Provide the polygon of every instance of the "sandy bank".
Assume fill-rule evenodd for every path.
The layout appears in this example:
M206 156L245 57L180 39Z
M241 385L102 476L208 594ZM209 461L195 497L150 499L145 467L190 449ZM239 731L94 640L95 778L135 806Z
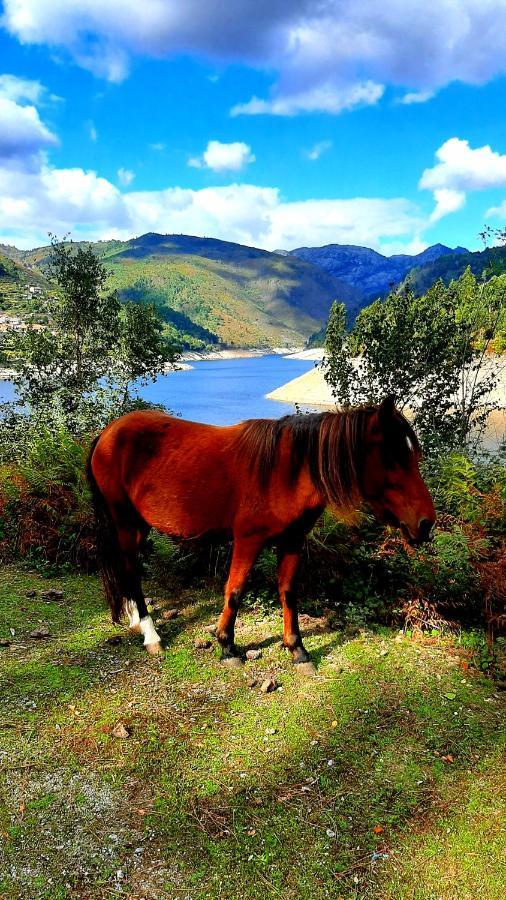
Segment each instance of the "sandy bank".
M330 408L336 405L329 386L325 380L322 365L316 365L313 369L283 385L266 395L268 399L305 406ZM498 377L498 382L494 391L490 395L490 402L496 404L502 409L506 409L506 357L492 357L486 364L486 372L492 369L496 370Z

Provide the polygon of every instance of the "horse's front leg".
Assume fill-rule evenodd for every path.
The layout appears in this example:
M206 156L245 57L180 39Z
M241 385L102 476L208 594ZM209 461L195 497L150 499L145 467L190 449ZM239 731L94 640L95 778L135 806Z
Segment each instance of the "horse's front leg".
M230 569L224 593L224 607L216 628L216 637L222 649L222 660L225 664L233 666L242 664L234 641L235 623L237 614L248 576L264 543L264 539L257 536L245 538L235 538Z
M299 627L297 602L294 585L300 558L304 536L302 535L286 544L281 544L278 551L278 591L283 610L283 645L290 650L294 662L303 674L312 674L316 671L303 644Z

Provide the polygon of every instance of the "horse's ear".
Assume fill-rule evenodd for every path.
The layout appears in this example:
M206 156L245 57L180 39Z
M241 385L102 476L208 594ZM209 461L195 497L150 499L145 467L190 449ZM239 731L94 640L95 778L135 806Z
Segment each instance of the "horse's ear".
M381 423L386 423L391 420L394 414L395 410L395 398L393 395L389 395L385 397L379 406L379 418Z

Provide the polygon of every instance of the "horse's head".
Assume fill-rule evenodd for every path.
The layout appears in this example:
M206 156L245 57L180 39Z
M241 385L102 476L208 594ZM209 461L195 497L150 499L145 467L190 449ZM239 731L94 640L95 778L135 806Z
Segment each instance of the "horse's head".
M378 407L370 421L367 437L367 449L364 461L362 486L364 498L379 521L400 527L407 539L412 543L420 543L430 539L436 518L433 501L419 471L420 448L413 430L402 414L396 410L393 397L388 397Z

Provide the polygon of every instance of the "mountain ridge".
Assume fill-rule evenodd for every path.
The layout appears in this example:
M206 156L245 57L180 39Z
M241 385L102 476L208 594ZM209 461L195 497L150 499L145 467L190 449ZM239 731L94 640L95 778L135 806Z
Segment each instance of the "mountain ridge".
M389 257L369 248L357 245L330 244L320 247L300 247L288 252L293 255L319 266L329 273L361 291L365 304L388 292L392 287L401 283L413 268L419 268L445 256L465 254L469 252L463 247L450 248L442 244L436 244L415 255L395 254Z

